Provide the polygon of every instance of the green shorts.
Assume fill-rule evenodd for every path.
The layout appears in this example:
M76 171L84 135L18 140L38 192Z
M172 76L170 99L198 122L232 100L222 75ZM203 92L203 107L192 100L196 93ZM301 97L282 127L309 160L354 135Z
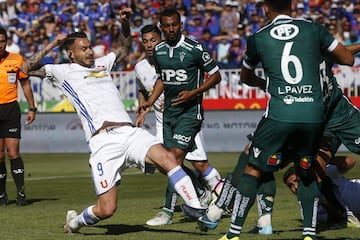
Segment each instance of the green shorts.
M195 138L196 134L201 130L202 120L191 118L187 115L185 116L181 116L176 119L171 118L171 119L164 118L163 126L163 130L164 144L167 149L174 147L186 151L190 152L196 149Z
M300 166L305 170L309 169L312 163L319 146L320 138L322 135L322 123L295 123L281 122L270 119L263 118L260 122L254 134L250 149L249 150L249 159L248 163L256 167L265 172L273 172L279 170L287 160L283 153L288 152L291 148L291 156L295 164Z
M360 154L360 113L358 109L352 105L346 97L342 97L342 98L337 104L332 113L329 117L329 119L325 126L324 137L324 141L328 141L331 137L331 141L328 145L332 145L329 150L334 154L335 154L342 142L351 152L355 153Z

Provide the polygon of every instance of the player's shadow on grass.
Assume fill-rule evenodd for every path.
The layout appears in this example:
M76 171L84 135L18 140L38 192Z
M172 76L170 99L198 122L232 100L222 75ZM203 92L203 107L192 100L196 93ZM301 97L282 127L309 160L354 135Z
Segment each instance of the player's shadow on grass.
M183 231L179 230L169 229L158 229L150 228L146 226L142 225L136 225L116 224L110 224L106 225L101 225L93 226L97 228L102 228L107 230L107 232L105 232L105 235L119 235L128 233L145 232L149 232L170 233L174 233L191 234L195 234L199 235L199 233L194 231L194 232ZM94 235L92 234L84 234L87 235ZM204 235L201 232L200 235Z
M32 199L27 199L28 203L28 205L30 205L37 202L48 201L57 201L60 199L56 198L30 198ZM16 206L17 202L16 200L15 200L9 200L8 205L15 204Z

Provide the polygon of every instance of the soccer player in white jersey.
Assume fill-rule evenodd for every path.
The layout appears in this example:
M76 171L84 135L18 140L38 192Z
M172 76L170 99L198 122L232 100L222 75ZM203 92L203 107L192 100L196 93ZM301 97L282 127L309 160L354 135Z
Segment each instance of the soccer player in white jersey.
M161 42L161 33L159 28L154 25L146 25L141 29L142 41L147 57L139 62L135 66L135 71L139 87L139 104L142 104L148 97L152 90L157 78L155 67L154 67L152 58L155 45ZM195 143L197 148L193 151L186 154L185 159L189 161L201 175L212 190L214 189L217 183L221 178L219 173L211 164L209 166L205 143L202 131L201 129L195 137ZM172 223L172 218L175 208L177 195L175 191L168 190L166 193L164 204L162 211L153 218L147 221L146 224L152 226L158 226ZM156 136L163 142L163 116L164 94L161 94L154 104L154 109L156 120ZM138 115L135 125L143 125L145 118L145 113L143 113ZM210 199L203 199L208 203ZM210 193L208 197L210 198Z
M122 173L126 168L136 166L145 172L145 163L153 164L162 172L167 174L173 186L186 203L199 209L201 206L190 178L176 161L175 156L163 147L160 140L143 129L131 126L132 121L127 113L121 100L119 92L112 80L110 73L113 65L117 59L121 60L127 56L131 42L130 38L129 17L132 12L131 8L124 8L120 14L122 29L120 38L119 49L95 60L91 44L84 32L76 32L69 35L61 34L57 36L54 41L28 59L21 68L26 73L48 79L54 83L67 97L76 110L78 115L81 120L90 152L89 162L91 169L92 177L97 196L97 203L84 209L79 215L73 210L68 211L64 229L65 233L78 232L81 227L92 225L103 219L111 217L117 209L117 186L120 182ZM37 69L42 58L54 48L60 45L65 49L71 62L64 64L48 64Z

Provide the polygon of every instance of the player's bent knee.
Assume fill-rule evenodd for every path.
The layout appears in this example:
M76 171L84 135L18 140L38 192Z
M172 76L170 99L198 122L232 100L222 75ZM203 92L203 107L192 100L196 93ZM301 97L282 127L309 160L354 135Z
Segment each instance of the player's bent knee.
M169 171L175 167L179 165L177 162L175 155L171 152L167 151L165 151L164 155L164 159L166 159L166 160L164 164L165 164L164 170Z
M110 217L113 216L117 209L117 205L115 204L106 204L101 206L100 211L98 214L95 215L101 219L105 219Z
M179 164L177 164L175 156L172 152L166 150L162 145L158 144L151 147L148 153L147 158L151 163L155 164L158 169L163 173L167 173L168 172Z

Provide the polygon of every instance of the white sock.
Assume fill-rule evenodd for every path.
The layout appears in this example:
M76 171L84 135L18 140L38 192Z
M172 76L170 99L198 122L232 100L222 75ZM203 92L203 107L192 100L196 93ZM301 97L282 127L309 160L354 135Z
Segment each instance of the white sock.
M265 214L265 215L260 216L258 220L258 227L263 227L267 225L271 225L271 216L273 215L269 214Z
M92 225L96 223L100 220L93 212L92 208L96 205L92 205L92 206L87 207L80 215L69 223L70 228L75 229L85 226L90 225Z
M210 187L212 191L213 190L218 182L221 178L221 177L218 171L213 166L209 165L208 169L202 174L204 178L207 182L207 183Z
M211 204L208 209L207 214L207 218L208 216L209 220L214 221L219 221L221 218L224 212L224 210L218 207L214 204Z
M189 176L186 173L181 167L182 166L178 166L173 169L167 173L170 183L177 192L183 199L188 206L195 208L201 208L201 206L195 190L191 180Z

